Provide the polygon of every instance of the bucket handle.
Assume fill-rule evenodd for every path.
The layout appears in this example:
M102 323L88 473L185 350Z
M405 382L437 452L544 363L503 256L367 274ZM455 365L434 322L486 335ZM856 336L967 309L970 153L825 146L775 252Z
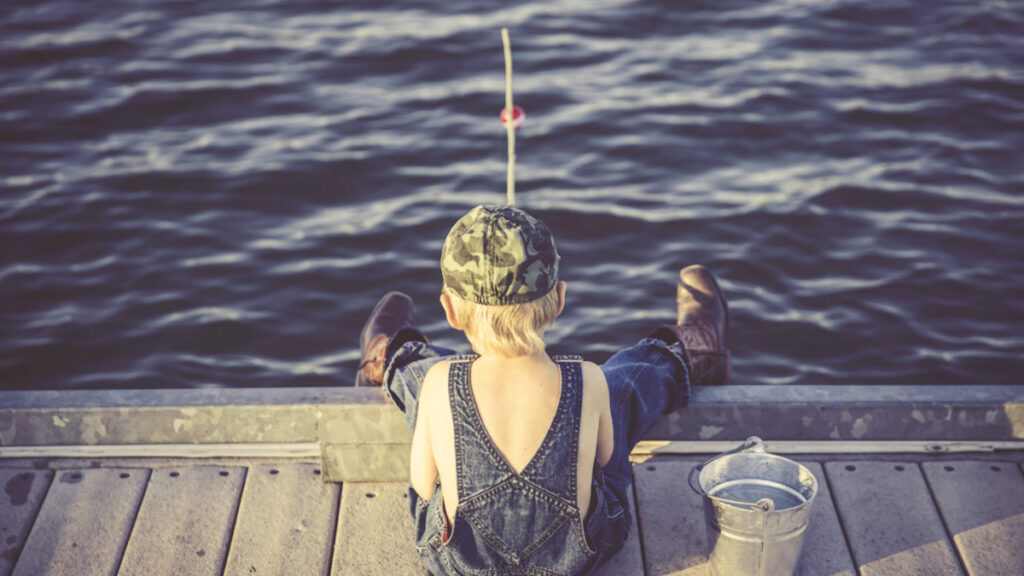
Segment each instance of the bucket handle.
M756 436L751 436L741 445L713 457L698 465L691 468L688 477L688 483L691 489L699 495L705 497L729 504L769 512L774 511L774 503L769 499L762 499L756 502L739 501L722 498L707 493L700 487L699 483L695 484L694 479L705 467L720 458L726 456L749 450L761 452L765 451L764 443L762 439Z

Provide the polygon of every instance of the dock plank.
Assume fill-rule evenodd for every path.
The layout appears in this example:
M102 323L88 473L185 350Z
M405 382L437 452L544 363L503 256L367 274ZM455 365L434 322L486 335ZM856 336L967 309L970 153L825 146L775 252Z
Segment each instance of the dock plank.
M400 482L374 483L358 483L350 482L343 485L336 537L332 572L334 576L354 576L427 575L426 570L412 542L413 528L408 510L407 493L408 484Z
M4 488L4 495L0 497L0 563L0 576L10 576L21 553L50 484L53 475L53 471L16 468L0 469L0 483Z
M153 470L118 574L125 576L152 576L188 574L192 576L220 575L224 566L232 530L246 473L246 468L210 466L183 466L176 468Z
M116 572L126 545L150 471L146 469L85 469L60 471L51 485L13 574L17 576L32 576L72 574L86 576L113 576Z
M862 576L917 576L963 575L919 467L915 463L902 462L852 461L826 463L825 467L840 517L850 543L851 551Z
M639 576L644 576L643 557L640 542L640 537L637 527L637 519L638 513L633 496L630 493L627 497L632 519L629 535L622 548L614 557L595 572L594 576L620 576L624 575Z
M225 571L226 575L280 574L327 575L330 569L332 540L337 520L340 485L323 483L319 464L275 464L250 467L247 474Z
M963 560L968 573L972 576L996 574L1024 574L1024 479L1012 463L957 461L938 463L924 463L923 468L943 517Z
M701 498L686 485L686 477L692 467L703 460L667 460L642 463L634 467L637 501L646 576L664 576L671 575L702 576L707 575L705 546L706 539Z
M814 474L818 482L818 491L814 499L802 550L799 573L803 576L856 576L851 554L847 546L846 542L822 466L817 462L800 462Z

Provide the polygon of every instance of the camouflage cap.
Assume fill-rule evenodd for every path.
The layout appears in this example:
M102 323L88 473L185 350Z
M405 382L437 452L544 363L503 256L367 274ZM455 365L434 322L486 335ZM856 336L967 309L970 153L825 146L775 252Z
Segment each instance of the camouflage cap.
M559 257L551 233L545 224L519 209L509 206L495 207L477 206L456 222L451 229L444 243L441 256L441 269L445 286L457 296L467 301L485 305L505 305L526 303L546 295L558 282Z

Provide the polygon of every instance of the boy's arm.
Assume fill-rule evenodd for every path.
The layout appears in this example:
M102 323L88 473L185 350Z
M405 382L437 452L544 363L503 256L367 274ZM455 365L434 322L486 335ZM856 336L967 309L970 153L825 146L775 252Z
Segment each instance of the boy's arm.
M429 416L435 411L430 408L437 400L437 385L432 383L437 379L431 377L431 372L436 375L436 371L429 371L421 387L416 423L411 446L410 463L410 483L419 496L424 499L432 498L438 471L433 452L430 430Z
M614 447L614 433L610 405L610 397L607 382L603 371L595 364L586 361L584 365L584 373L589 389L594 395L594 404L598 407L599 413L597 448L595 456L597 463L603 467L610 461Z

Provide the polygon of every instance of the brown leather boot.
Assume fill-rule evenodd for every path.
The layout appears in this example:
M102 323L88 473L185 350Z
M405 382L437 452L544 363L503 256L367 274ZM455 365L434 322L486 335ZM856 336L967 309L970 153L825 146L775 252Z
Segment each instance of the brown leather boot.
M412 321L414 308L413 300L406 294L399 292L390 292L381 298L363 327L360 338L361 354L361 363L357 372L355 386L381 386L383 378L385 356L389 342L403 329L409 329L418 339L427 340L415 328Z
M725 337L728 326L728 307L724 296L716 280L710 271L698 264L681 269L677 289L677 325L669 327L676 336L690 371L690 382L694 385L715 385L724 384L728 381L731 370L730 354L726 347Z

